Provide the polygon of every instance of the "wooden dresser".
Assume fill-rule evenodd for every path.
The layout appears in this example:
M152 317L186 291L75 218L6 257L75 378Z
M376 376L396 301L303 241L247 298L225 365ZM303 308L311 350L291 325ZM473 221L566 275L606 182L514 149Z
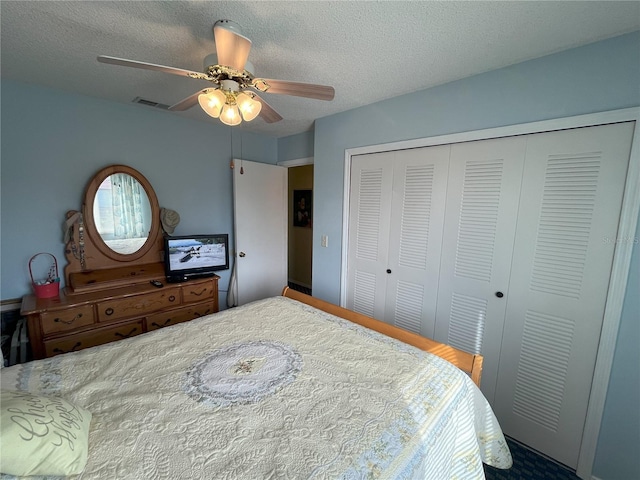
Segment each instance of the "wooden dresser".
M56 298L38 298L33 295L24 296L20 314L27 319L29 338L35 360L124 339L160 328L218 312L218 277L208 270L210 276L178 283L167 283L165 273L163 231L166 219L161 212L158 200L150 183L139 171L124 165L110 165L97 172L88 182L81 210L66 212L65 253L67 264L64 268L65 287ZM133 240L123 234L114 241L116 231L132 233ZM162 282L160 287L153 286L152 281ZM105 230L105 239L100 228Z
M167 283L162 275L155 278L164 284L162 288L155 287L148 282L99 290L85 293L69 295L63 291L58 298L40 299L30 295L23 297L21 313L27 320L30 340L35 360L119 340L167 326L201 317L218 311L218 276L192 280L184 283Z

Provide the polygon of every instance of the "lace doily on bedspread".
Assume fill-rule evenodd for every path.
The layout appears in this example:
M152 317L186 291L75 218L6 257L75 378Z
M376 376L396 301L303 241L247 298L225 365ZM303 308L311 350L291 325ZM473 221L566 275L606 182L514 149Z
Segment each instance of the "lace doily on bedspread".
M213 406L227 406L235 404L245 404L257 402L282 388L295 380L295 376L302 369L302 357L290 346L279 342L269 341L253 341L233 345L218 349L195 364L187 375L187 384L185 389L189 396L200 402Z

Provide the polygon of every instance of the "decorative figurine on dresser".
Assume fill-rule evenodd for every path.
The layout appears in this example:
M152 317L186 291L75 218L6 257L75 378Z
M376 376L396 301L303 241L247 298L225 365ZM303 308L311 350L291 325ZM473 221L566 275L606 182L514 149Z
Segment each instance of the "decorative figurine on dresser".
M218 311L218 276L209 271L203 276L185 277L175 283L167 283L165 275L163 229L158 201L152 186L141 173L125 165L112 165L99 171L88 183L81 211L68 211L65 226L65 255L68 262L64 269L65 287L57 298L44 298L28 295L23 298L21 313L27 319L29 338L35 360L123 339L156 329L197 318Z

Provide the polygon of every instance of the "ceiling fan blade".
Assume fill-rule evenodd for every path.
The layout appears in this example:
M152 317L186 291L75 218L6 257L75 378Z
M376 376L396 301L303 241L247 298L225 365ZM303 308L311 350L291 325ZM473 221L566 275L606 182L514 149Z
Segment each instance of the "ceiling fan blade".
M262 105L259 115L266 123L274 123L279 121L284 118L279 114L263 99L259 95L253 94L255 100L259 101Z
M96 59L102 63L117 65L161 72L201 79L210 80L208 75L198 72L177 68L165 66L149 63L100 55Z
M306 83L270 79L256 78L253 82L253 87L262 92L277 94L290 95L328 101L333 99L335 95L335 91L333 87Z
M241 72L244 70L251 48L252 42L238 31L239 27L233 22L222 20L215 23L213 30L217 56L218 60L218 64L233 68Z
M202 89L204 90L199 91L188 97L169 107L168 110L173 111L184 111L189 109L198 104L198 96L201 94L206 93L207 89Z

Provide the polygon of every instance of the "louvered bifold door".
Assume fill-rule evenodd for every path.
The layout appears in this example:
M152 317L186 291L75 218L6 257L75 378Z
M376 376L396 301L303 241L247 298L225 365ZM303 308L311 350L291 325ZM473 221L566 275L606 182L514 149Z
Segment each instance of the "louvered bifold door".
M528 139L522 194L514 250L511 287L508 297L505 329L494 409L505 433L571 467L576 467L603 318L628 163L633 129L633 123L626 123L531 135Z
M394 160L394 173L388 263L386 267L387 285L384 320L401 328L432 338L434 331L442 241L450 147L446 145L403 150L396 152Z
M387 274L390 210L392 194L393 166L394 152L352 156L350 180L350 191L347 272L346 307L360 313L383 320Z
M524 136L471 142L452 145L447 196L440 280L437 305L435 339L466 351L484 354L484 365L481 387L488 400L492 402L496 382L502 334L510 274L511 260L525 151Z

